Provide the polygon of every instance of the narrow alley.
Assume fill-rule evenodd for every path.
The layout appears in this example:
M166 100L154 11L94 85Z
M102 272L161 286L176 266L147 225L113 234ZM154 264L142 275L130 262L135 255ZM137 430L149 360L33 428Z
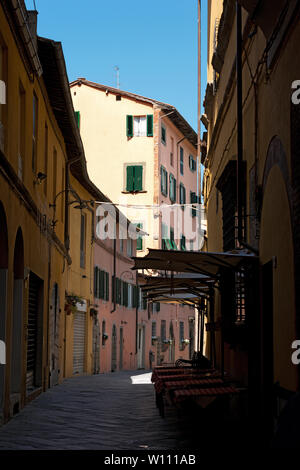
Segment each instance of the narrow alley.
M65 380L61 385L49 389L28 405L16 416L0 429L0 449L11 450L23 449L50 450L105 450L110 449L121 450L130 449L137 450L189 448L193 447L191 424L178 419L176 411L169 409L165 420L160 417L155 405L154 392L153 386L150 381L151 374L143 371L126 371L109 374L77 377ZM140 383L132 384L134 380L149 383Z

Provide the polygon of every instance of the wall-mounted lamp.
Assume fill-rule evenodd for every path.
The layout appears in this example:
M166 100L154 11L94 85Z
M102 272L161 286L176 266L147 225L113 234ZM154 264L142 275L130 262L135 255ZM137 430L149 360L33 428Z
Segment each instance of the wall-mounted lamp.
M38 172L36 176L36 179L34 180L34 184L41 184L43 180L44 180L48 177L47 176L46 174L42 172Z

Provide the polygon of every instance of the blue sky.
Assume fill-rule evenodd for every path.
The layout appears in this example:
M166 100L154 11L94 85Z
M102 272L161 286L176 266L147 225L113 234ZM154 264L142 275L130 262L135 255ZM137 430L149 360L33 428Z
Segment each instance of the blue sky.
M120 88L174 105L197 131L197 0L155 0L149 1L133 0L127 2L123 0L111 0L107 2L100 0L35 0L36 7L38 11L38 34L62 42L70 82L79 77L111 86L116 86L116 73L113 67L118 66L120 70ZM202 22L203 26L202 55L203 70L202 83L204 97L206 64L206 0L202 0ZM34 9L34 0L25 0L28 9Z

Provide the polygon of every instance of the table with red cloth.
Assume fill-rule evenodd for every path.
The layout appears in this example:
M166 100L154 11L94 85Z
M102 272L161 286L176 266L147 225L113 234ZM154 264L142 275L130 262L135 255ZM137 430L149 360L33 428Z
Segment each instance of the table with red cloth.
M164 415L164 395L166 395L170 403L175 405L179 404L188 399L197 399L197 397L213 397L229 395L237 392L236 388L225 382L220 373L214 369L201 369L174 367L168 368L154 368L151 379L154 384L156 395L156 403L162 418Z

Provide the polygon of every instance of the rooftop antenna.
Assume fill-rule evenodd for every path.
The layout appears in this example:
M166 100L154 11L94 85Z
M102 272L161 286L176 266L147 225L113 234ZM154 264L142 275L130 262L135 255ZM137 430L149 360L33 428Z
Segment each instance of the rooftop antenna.
M117 88L120 89L119 73L119 67L116 65L114 68L114 69L116 72Z

